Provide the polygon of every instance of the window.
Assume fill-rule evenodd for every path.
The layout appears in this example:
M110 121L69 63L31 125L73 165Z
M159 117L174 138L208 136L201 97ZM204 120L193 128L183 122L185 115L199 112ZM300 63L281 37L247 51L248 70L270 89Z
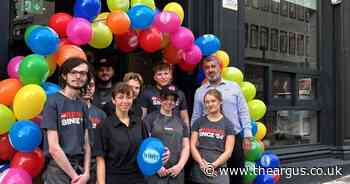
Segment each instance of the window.
M246 65L245 75L245 80L250 82L254 84L256 88L256 99L261 99L261 100L265 99L265 81L264 83L265 75L265 68L264 66L252 65Z
M258 48L259 37L258 26L256 25L251 25L250 28L250 48Z
M276 0L272 0L271 3L271 12L276 13L274 14L279 14L280 10L280 2Z
M281 5L280 3L281 11L280 13L281 15L282 16L288 17L288 2L286 0L282 0L280 1Z
M258 9L259 5L258 4L258 0L250 0L252 1L251 4L252 2L251 6L254 8Z
M305 21L308 22L310 21L311 11L311 9L307 8L305 8Z
M298 20L303 21L304 21L305 17L305 11L303 6L297 5L297 16Z
M260 30L260 49L262 50L266 50L268 49L269 37L269 31L267 27L261 27Z
M270 1L271 0L259 0L259 8L264 11L269 11Z
M296 45L296 34L292 32L290 32L289 35L289 55L295 55Z
M287 53L287 45L288 47L287 42L288 44L287 39L287 32L285 31L280 31L280 52L283 53Z
M315 99L316 85L316 80L312 78L300 78L298 81L298 99L301 100L313 100Z
M275 99L285 99L289 100L292 99L292 88L293 84L292 83L293 75L289 73L275 72L273 73L272 82L272 97Z
M297 55L300 56L304 56L304 49L305 51L304 44L304 35L300 34L298 34L297 39Z
M270 49L272 51L278 51L279 33L278 29L271 29L271 38L270 36L271 40Z
M308 56L306 57L310 56L310 38L311 37L307 36L305 38L305 56Z
M249 7L250 5L250 0L245 0L244 3L245 1L245 6Z
M249 32L249 27L248 23L245 23L244 25L244 29L245 33L244 31L245 35L245 42L244 45L245 43L245 48L247 48L248 44L249 34L248 30Z
M293 19L297 18L296 17L296 4L295 4L291 2L287 3L289 4L289 17Z

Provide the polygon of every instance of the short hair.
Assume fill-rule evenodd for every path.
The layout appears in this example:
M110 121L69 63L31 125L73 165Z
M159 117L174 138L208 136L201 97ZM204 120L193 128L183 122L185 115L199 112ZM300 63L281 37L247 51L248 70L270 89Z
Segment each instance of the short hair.
M128 82L130 80L135 80L139 82L141 89L143 86L144 82L142 76L138 73L133 72L129 72L125 74L123 78L123 82Z
M112 93L112 96L113 100L118 93L125 94L128 96L134 96L134 93L132 87L131 87L125 82L121 82L117 83L113 88Z
M161 71L168 70L172 72L172 68L173 69L171 65L166 63L161 63L153 67L153 69L152 69L154 74L159 71Z
M209 56L205 58L204 58L202 62L202 67L203 67L205 63L210 62L214 62L218 65L220 66L220 61L216 58L218 57L213 56Z

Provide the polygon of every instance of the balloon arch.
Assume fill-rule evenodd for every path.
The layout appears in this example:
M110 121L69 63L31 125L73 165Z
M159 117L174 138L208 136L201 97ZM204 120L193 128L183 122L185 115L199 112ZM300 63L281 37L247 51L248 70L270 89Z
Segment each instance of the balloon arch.
M256 89L253 84L244 80L243 73L237 68L229 66L230 59L228 54L222 50L219 38L212 34L205 34L195 39L192 31L181 25L184 18L184 11L180 4L173 2L167 4L161 12L157 9L154 0L106 0L110 12L101 12L101 0L76 0L74 7L74 16L62 12L52 15L47 26L41 25L32 25L26 29L24 37L26 45L35 53L24 57L19 55L11 59L7 67L9 78L0 82L0 161L10 161L10 164L0 165L0 172L4 171L0 180L2 184L11 183L15 181L25 184L32 183L32 177L38 176L44 166L44 157L42 152L38 147L42 139L42 133L40 129L41 115L47 96L58 91L59 87L55 84L46 81L67 58L78 57L87 60L86 53L79 47L87 44L96 49L103 49L108 47L115 38L119 50L125 53L129 53L140 47L146 52L151 53L161 50L165 62L169 64L177 64L183 71L193 71L203 57L212 55L219 60L222 68L222 75L224 79L234 81L240 85L248 104L252 121L252 130L255 138L252 142L252 148L245 152L245 166L248 172L244 175L245 183L252 183L263 184L279 182L280 173L255 173L253 168L275 169L279 167L279 158L271 152L264 152L264 145L261 141L266 134L266 128L264 124L256 121L262 119L266 111L266 106L261 100L255 99ZM200 82L207 82L201 77Z

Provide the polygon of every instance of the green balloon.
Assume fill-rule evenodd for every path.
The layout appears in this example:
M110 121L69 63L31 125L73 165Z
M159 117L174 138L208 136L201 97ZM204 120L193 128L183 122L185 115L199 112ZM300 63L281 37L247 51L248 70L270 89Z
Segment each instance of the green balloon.
M26 28L24 36L24 40L27 45L28 45L28 38L30 34L35 28L42 27L41 25L30 25L30 26Z
M107 0L107 5L110 11L112 12L117 10L121 10L125 12L127 12L129 8L129 0Z
M47 79L49 72L48 64L43 56L36 54L32 54L23 58L22 62L20 63L19 70L19 76L21 81L23 85L31 84L35 84L39 85Z
M222 74L223 79L233 81L240 85L243 81L243 74L240 69L239 69L235 67L227 67L223 69Z
M93 34L92 38L89 43L89 45L95 48L100 49L108 47L111 43L113 39L113 34L109 28L108 26L101 22L93 22L92 25Z
M243 173L243 180L245 184L248 184L252 183L255 179L257 175L256 174L257 171L255 171L256 166L254 162L249 161L245 161L245 166L246 172Z
M264 117L265 114L267 110L266 106L264 102L260 100L252 100L248 102L249 111L250 113L251 119L255 121L259 120Z
M131 7L133 7L137 5L144 5L154 10L156 8L154 0L131 0Z
M0 104L0 135L5 133L9 131L9 130L16 121L15 117L12 111L6 106L2 104Z
M253 84L249 82L242 82L241 85L241 89L247 101L249 101L253 100L256 94L256 89L254 85L255 84Z
M254 139L251 142L251 148L248 150L244 152L245 159L249 161L255 162L256 160L260 159L261 156L264 151L264 147L262 142L258 140Z

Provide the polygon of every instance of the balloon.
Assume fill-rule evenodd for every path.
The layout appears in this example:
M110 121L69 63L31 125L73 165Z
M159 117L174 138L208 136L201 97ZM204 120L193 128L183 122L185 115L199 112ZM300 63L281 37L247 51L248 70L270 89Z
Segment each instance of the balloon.
M131 0L131 7L133 7L139 5L145 5L150 8L154 10L156 9L155 3L154 0Z
M32 152L41 142L42 138L42 134L41 130L39 126L33 122L28 120L21 120L19 121L18 121L13 125L9 131L9 136L10 142L14 149L18 151L25 152Z
M16 120L14 115L12 111L6 106L2 104L0 104L0 135L6 133L12 126L15 122Z
M37 85L31 84L23 87L19 90L14 99L13 107L14 113L18 120L32 119L33 118L40 114L44 107L45 102L47 97L44 90L39 86Z
M0 104L3 104L8 106L12 106L13 100L17 92L22 86L21 82L17 79L6 79L0 82Z
M2 179L1 184L32 184L32 179L30 175L25 171L23 169L17 168L10 168L5 171L6 172Z
M128 32L130 27L130 20L127 14L124 12L120 10L118 10L109 14L109 15L107 18L107 19L106 23L113 33L118 35L123 34Z
M104 13L100 13L93 21L94 22L99 22L106 23L107 18L110 13L111 12L102 12Z
M154 52L160 49L161 47L161 42L162 36L160 32L155 28L150 28L140 32L139 39L140 47L146 51L149 52Z
M215 57L219 60L221 67L222 68L227 67L229 65L230 61L229 55L224 51L222 50L220 50L216 52L212 55Z
M127 12L129 8L129 0L107 0L107 4L110 11L112 12L117 10L121 10L125 12Z
M86 44L91 40L92 36L92 30L91 23L89 22L85 19L75 17L77 18L74 18L68 23L66 32L69 41L77 45L82 45Z
M203 80L205 79L205 75L203 70L202 67L199 67L198 74L197 72L196 79L196 84L200 84L198 85L202 84Z
M162 156L164 152L164 145L159 139L151 137L146 139L142 142L137 155L137 161L139 168L144 175L146 176L150 176L156 173L162 166Z
M168 46L170 42L170 35L167 33L162 33L161 48L164 48Z
M252 121L251 124L252 130L251 128L252 134L254 136L255 136L257 132L257 123L254 121Z
M77 17L81 17L86 19L90 21L93 21L96 16L100 13L101 9L101 0L76 0L74 6L74 16Z
M272 175L273 179L275 183L275 184L279 183L281 175L280 175L277 173L276 173Z
M166 63L171 64L177 64L183 62L184 58L184 51L180 49L176 49L172 44L170 44L164 49L163 50L163 56L166 62Z
M92 28L93 34L92 38L89 43L89 45L93 47L98 49L107 48L111 43L113 39L113 35L111 31L108 26L101 22L96 22L92 23Z
M189 64L185 62L181 62L183 63L179 63L179 68L184 71L187 72L191 72L195 69L196 65Z
M48 55L54 53L58 48L59 43L59 39L58 35L55 31L50 28L46 26L45 27L41 26L43 27L39 27L32 30L28 37L28 46L34 53L42 55Z
M197 45L193 44L189 50L185 51L184 56L184 61L189 64L192 65L196 65L201 61L202 55L200 48Z
M2 134L4 135L0 135L0 160L10 160L15 153L15 151L11 145L9 141L8 134Z
M55 71L57 66L56 59L54 55L50 55L46 57L46 61L48 65L49 72L48 77L52 76L53 75Z
M17 57L13 57L9 62L7 66L7 71L8 75L10 78L14 78L18 79L19 77L18 72L20 63L22 62L23 56L15 56Z
M57 55L57 59L56 61L58 65L62 65L67 59L74 57L80 58L84 60L87 60L86 54L84 52L80 47L74 45L66 44L68 45L64 45L58 50Z
M24 35L24 39L27 46L28 44L28 39L30 34L33 30L37 28L42 27L41 25L32 25L28 27L27 27Z
M180 49L186 50L190 48L191 47L194 40L194 36L191 30L188 29L184 27L180 27L177 31L171 34L171 42L175 48Z
M245 151L244 154L246 160L250 161L254 161L258 160L264 151L264 148L261 142L255 139L251 141L251 147L250 149Z
M135 29L145 29L149 27L153 21L154 17L154 11L150 8L144 5L138 5L133 7L128 11L128 15L130 19L132 28Z
M265 136L267 131L266 128L266 127L263 123L259 122L257 122L257 132L255 136L258 140L262 140Z
M275 184L272 176L267 174L261 174L257 176L255 182L257 184Z
M157 28L158 30L162 32L166 32L171 33L177 31L177 29L181 26L181 22L178 16L174 12L170 12L164 11L155 16L154 23L153 21L153 26Z
M244 183L250 183L254 181L256 177L256 166L254 162L246 161L245 162L245 166L246 172L243 173L243 179Z
M11 168L20 168L24 170L33 177L35 177L39 175L44 166L45 160L43 152L38 148L32 152L28 153L24 152L18 152L16 153L11 161Z
M253 100L248 102L249 111L250 113L251 119L256 120L254 121L261 119L265 115L267 108L266 110L266 106L263 101L259 100Z
M41 127L41 124L43 120L43 117L40 115L36 117L31 119L31 121L35 123L40 127Z
M44 57L40 55L35 54L31 54L23 58L19 68L19 73L20 79L23 85L32 84L39 84L39 85L47 79L49 72L48 65Z
M277 155L276 155L271 152L264 152L261 157L259 161L258 159L258 165L261 167L266 168L270 168L274 169L279 167L280 165L280 161Z
M60 12L61 13L57 13L53 15L52 15L49 21L48 26L55 30L57 34L61 37L66 37L66 32L67 24L71 21L72 17L72 16L66 13Z
M233 81L240 85L243 80L244 76L243 78L243 73L238 68L234 67L227 67L223 69L222 74L223 79Z
M172 3L168 3L163 9L163 11L168 11L176 13L180 19L180 20L182 24L184 17L184 11L181 5L175 2L170 2Z
M131 52L137 48L139 43L138 38L138 37L135 31L130 29L127 33L120 35L116 37L117 43L117 48L126 53Z
M201 36L195 40L195 44L198 45L201 50L203 55L206 56L208 56L216 52L220 49L221 45L220 40L214 35L210 34L206 34L202 36Z
M44 90L47 96L49 96L55 93L60 91L60 86L56 84L50 82L46 82L41 85L41 86Z
M253 100L256 94L256 89L254 85L254 84L245 81L240 84L241 90L243 94L245 97L246 101L249 101Z

